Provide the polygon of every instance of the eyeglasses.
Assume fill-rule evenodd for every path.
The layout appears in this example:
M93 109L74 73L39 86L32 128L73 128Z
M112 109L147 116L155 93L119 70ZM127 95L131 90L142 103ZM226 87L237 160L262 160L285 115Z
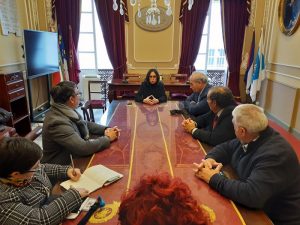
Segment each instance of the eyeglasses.
M34 173L40 169L41 167L41 166L40 162L39 162L36 168L25 171L24 173L33 172Z

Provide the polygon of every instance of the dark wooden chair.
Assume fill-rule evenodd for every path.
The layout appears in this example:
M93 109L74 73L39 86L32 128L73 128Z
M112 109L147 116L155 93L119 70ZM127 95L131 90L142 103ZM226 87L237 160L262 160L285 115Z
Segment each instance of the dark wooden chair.
M170 82L173 83L186 83L187 81L187 74L171 74L170 77ZM173 100L184 100L186 99L188 95L184 93L176 93L170 92L170 99Z
M127 83L141 83L142 76L139 74L123 74L123 78L122 82ZM122 99L126 99L130 100L131 98L131 100L135 99L135 97L136 93L133 91L124 91L119 94L121 100Z
M85 103L81 108L82 112L83 112L83 116L84 120L91 121L90 115L89 112L89 105L88 107Z
M84 104L81 108L83 112L84 119L95 122L95 120L93 110L96 109L102 109L104 114L107 104L107 81L102 81L98 80L100 81L88 81L88 94L89 98Z

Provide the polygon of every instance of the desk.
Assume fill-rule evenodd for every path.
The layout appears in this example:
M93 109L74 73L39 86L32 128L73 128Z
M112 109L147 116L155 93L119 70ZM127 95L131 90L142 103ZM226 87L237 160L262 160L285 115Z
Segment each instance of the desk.
M122 131L119 139L111 144L110 148L93 155L87 166L92 166L98 164L102 164L124 175L122 179L111 185L100 189L90 195L95 198L100 194L107 204L105 208L94 214L91 219L93 223L118 224L117 214L121 196L127 190L133 187L139 180L140 176L146 173L151 174L164 171L169 173L173 176L179 177L188 184L192 191L193 196L197 199L198 203L207 208L214 220L214 225L268 225L272 224L266 216L261 211L248 210L240 206L236 205L213 190L204 182L195 177L192 169L194 161L199 162L205 156L205 150L201 144L193 139L190 134L183 131L181 124L183 118L181 115L171 116L168 110L178 108L178 102L172 101L155 106L148 106L138 103L126 101L113 101L104 115L107 124L111 126L117 125ZM65 221L64 224L77 224L82 217L84 213L82 213L76 220ZM75 162L75 167L81 167L84 160Z
M131 92L138 91L139 88L141 84L140 82L131 82L125 83L120 79L114 79L110 81L108 81L108 96L109 102L113 102L111 101L117 99L117 92L120 91L127 91ZM188 95L192 93L192 91L190 88L189 84L177 82L164 82L164 84L165 90L170 92L177 93L184 93Z

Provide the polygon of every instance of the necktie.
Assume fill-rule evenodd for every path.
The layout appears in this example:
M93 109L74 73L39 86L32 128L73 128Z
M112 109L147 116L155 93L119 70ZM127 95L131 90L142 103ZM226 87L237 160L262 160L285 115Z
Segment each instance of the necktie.
M216 114L213 120L212 128L214 129L217 124L218 120L218 116Z

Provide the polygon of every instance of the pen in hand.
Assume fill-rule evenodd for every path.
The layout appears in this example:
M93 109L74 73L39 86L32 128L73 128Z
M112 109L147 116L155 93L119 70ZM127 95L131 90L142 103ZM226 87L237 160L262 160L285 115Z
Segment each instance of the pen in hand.
M76 174L74 164L73 158L71 153L70 156L70 157L72 169L72 173L75 177Z

